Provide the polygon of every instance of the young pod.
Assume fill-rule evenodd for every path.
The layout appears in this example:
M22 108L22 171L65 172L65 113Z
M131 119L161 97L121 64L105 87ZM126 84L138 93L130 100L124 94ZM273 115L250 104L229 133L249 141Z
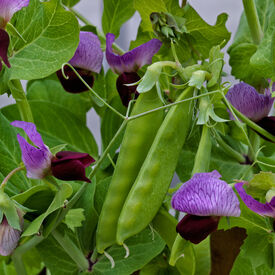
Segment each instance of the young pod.
M115 169L100 215L96 236L96 245L98 253L103 253L105 249L116 242L116 231L118 219L122 208L128 194L136 178L141 167L150 148L156 134L163 120L163 111L161 110L139 118L129 122L126 128ZM162 106L162 102L159 98L155 89L148 92L140 94L134 107L132 114L133 115L139 114L156 108Z

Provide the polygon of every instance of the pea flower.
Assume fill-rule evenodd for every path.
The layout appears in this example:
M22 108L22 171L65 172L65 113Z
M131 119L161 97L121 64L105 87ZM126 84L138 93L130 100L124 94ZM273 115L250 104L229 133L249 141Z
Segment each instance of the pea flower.
M10 124L16 127L22 128L35 146L29 144L19 133L17 137L22 153L22 161L24 162L27 172L27 177L37 179L41 179L51 174L57 178L63 180L67 181L74 180L79 180L89 182L91 181L85 176L85 168L95 161L90 155L86 153L82 153L67 151L62 151L57 153L56 156L53 156L48 147L44 143L40 134L37 132L35 124L29 122L19 121L14 121Z
M114 53L112 49L112 45L115 39L115 35L109 32L106 36L106 58L108 63L113 71L114 72L119 75L116 82L116 86L122 101L123 105L127 106L133 95L137 96L136 86L126 86L125 84L135 83L141 79L137 73L140 68L146 64L151 64L153 55L157 53L162 45L161 41L157 39L153 39L131 50L120 56Z
M91 88L94 82L94 78L93 73L99 73L101 69L102 65L103 57L103 53L100 46L101 46L100 41L96 35L90 32L81 31L79 38L80 39L78 47L73 57L69 62L87 83ZM64 71L66 76L68 76L68 80L64 78L61 70L57 71L57 75L63 87L67 92L74 93L79 93L89 90L79 79L69 66L65 66Z
M254 212L260 215L265 216L271 217L275 219L275 196L271 198L270 202L262 203L261 203L253 198L252 196L248 195L243 187L243 185L246 183L244 182L239 182L235 184L235 188L239 194L241 198L248 208L252 210Z
M222 176L215 170L208 173L197 173L188 181L182 185L172 198L172 207L177 210L187 213L178 224L176 230L184 239L189 240L193 243L198 244L210 234L216 230L221 216L239 216L240 214L239 202L237 197L233 190L226 182L219 179Z
M7 67L10 67L10 63L9 63L7 54L10 41L8 33L4 30L7 24L11 19L14 13L25 7L29 4L29 0L0 0L0 57ZM2 64L0 61L0 72L2 69Z
M232 105L239 111L247 117L272 134L275 135L275 117L269 117L268 115L272 107L275 99L271 97L270 89L265 89L265 94L259 94L255 88L245 83L239 83L230 88L226 96ZM231 113L230 114L231 119L234 119Z

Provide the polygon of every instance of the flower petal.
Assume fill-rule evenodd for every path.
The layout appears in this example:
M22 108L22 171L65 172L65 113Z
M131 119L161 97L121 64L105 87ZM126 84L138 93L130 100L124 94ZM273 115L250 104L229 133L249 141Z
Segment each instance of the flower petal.
M82 31L80 33L80 41L77 49L73 57L69 62L72 66L90 71L98 73L100 72L102 65L103 57L103 53L101 49L101 45L100 41L96 35L90 32L86 32Z
M219 179L221 176L215 169L213 172L207 173L198 173L193 176L190 180L183 184L180 188L174 195L172 199L172 206L177 210L190 214L200 216L239 216L240 214L239 202L237 197L232 188L225 182Z
M6 65L6 66L10 68L11 67L9 62L8 59L7 52L8 54L8 49L10 41L8 33L5 30L1 29L0 30L0 56L3 61ZM2 69L2 64L0 59L0 72Z
M52 155L48 149L44 147L40 149L33 146L28 143L23 137L18 134L17 137L22 153L22 161L24 162L27 172L27 177L35 179L40 179L45 177L49 171L50 168Z
M241 198L248 208L250 209L254 212L258 214L263 216L267 216L275 218L275 198L272 199L270 203L264 203L266 204L261 203L253 198L252 196L248 195L243 187L243 185L246 183L242 182L240 182L235 184L235 188L239 194Z
M87 91L88 89L75 73L69 66L65 66L64 68L64 72L67 77L68 75L68 79L65 79L63 75L61 70L58 70L56 73L65 91L72 93L81 93ZM84 80L90 87L92 87L94 82L94 78L92 72L84 69L76 68L75 67L76 70Z
M27 6L29 4L29 0L0 0L0 18L2 18L5 22L6 24L11 19L14 13L18 11L22 8ZM4 25L5 26L1 26L1 28L6 26Z
M190 241L195 244L199 243L206 238L206 237L217 229L219 221L219 217L207 216L198 216L186 214L184 217L178 224L176 228L177 233L178 233L185 239Z
M275 136L275 116L271 117L265 117L258 121L257 124L264 129L270 133Z
M268 92L264 95L257 92L255 88L245 83L239 83L230 88L226 96L226 97L234 107L250 119L256 122L265 117L269 114L270 110L272 107L274 100L271 96L270 92ZM233 117L230 112L231 120Z
M136 72L140 68L146 64L151 64L153 55L158 52L162 44L161 40L153 39L147 42L120 56L114 53L113 54L112 45L115 39L114 34L108 33L106 36L106 57L109 64L111 68L115 73L120 74L127 72Z
M0 253L2 256L6 256L11 254L16 247L20 238L21 233L22 232L18 230L13 228L9 225L5 216L4 216L1 224L0 225Z
M140 80L140 78L138 74L134 72L130 73L124 73L118 76L116 83L117 90L120 96L122 102L124 106L128 106L130 100L133 99L133 96L134 94L136 99L139 93L136 91L137 85L131 86L127 86L124 84L129 84L134 83Z
M51 167L52 173L56 178L67 181L76 180L86 181L87 182L92 182L85 175L85 168L89 166L90 164L94 162L94 160L89 154L85 153L74 152L68 151L61 151L56 154L56 158L53 158L51 163Z

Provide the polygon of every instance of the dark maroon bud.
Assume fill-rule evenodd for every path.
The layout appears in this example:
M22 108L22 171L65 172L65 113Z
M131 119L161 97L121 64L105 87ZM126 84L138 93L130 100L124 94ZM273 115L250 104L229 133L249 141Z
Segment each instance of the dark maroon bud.
M197 216L188 214L184 216L184 217L178 224L176 228L176 231L185 239L190 241L195 244L199 243L206 238L206 237L217 229L220 217L208 216Z
M74 152L68 151L60 151L62 152L58 152L51 162L51 169L52 173L56 178L67 181L78 180L82 181L91 182L85 175L85 168L95 161L89 154L85 153Z
M275 118L274 116L272 117L265 117L260 120L257 122L256 123L261 127L270 133L275 136Z
M11 67L9 62L8 59L7 52L8 54L8 49L10 41L8 33L5 30L1 29L0 30L0 56L5 64L6 64L6 66L10 68ZM0 72L2 69L2 64L0 60Z
M118 76L116 83L117 90L120 96L123 105L127 107L129 103L129 101L133 99L133 97L136 99L138 95L138 92L136 91L137 85L131 86L127 86L124 84L129 84L134 83L140 80L140 79L139 75L135 72L128 73L126 72Z
M58 70L56 73L63 87L67 92L74 93L79 93L87 91L88 89L75 73L69 66L65 66L64 68L64 72L67 77L68 75L68 79L65 79L63 75L61 70ZM89 86L92 87L94 82L93 72L83 69L74 67L75 69Z

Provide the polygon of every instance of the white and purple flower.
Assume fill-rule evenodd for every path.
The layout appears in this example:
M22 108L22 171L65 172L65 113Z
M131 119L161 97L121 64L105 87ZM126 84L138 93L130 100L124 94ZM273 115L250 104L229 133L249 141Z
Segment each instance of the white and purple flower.
M103 53L101 47L100 41L96 35L90 32L81 31L79 38L80 39L78 47L73 57L69 62L87 83L91 88L94 82L94 78L93 73L99 73L101 69L102 65L103 57ZM79 79L70 67L66 66L64 69L65 75L67 75L68 79L64 78L61 70L57 71L57 75L62 85L65 90L71 93L79 93L89 90Z
M221 175L215 170L208 173L197 173L188 181L182 185L178 191L173 195L172 202L172 207L177 210L187 213L177 225L177 232L184 238L196 244L202 241L210 234L216 230L221 216L240 216L240 211L238 198L231 187L224 181L220 179Z
M269 116L270 111L273 106L274 100L275 98L272 98L269 88L265 90L265 94L259 94L256 89L248 84L242 82L231 87L226 95L226 97L235 108L251 120L275 136L275 117ZM234 119L231 113L230 114L231 119Z
M129 51L122 55L118 55L113 52L112 45L115 40L115 35L109 32L106 36L106 58L108 63L113 71L114 72L119 75L116 83L118 91L122 101L123 105L127 106L133 95L137 96L136 86L126 86L125 84L135 83L141 79L137 73L140 68L147 64L152 64L152 58L159 50L162 44L161 40L153 39Z
M36 127L33 123L21 121L15 121L10 124L16 127L22 128L35 146L28 143L22 136L18 134L17 137L22 153L22 161L24 162L27 172L27 177L37 179L41 179L51 174L57 178L65 181L78 180L89 182L91 181L85 175L85 168L95 161L89 154L85 153L74 152L68 151L62 151L53 156L49 149L44 143L40 134L37 132Z
M252 196L248 195L243 187L245 184L245 182L239 182L235 184L235 188L239 194L246 206L254 212L262 216L264 216L271 217L275 219L275 197L271 197L273 198L269 201L271 202L261 203L253 198Z
M18 11L24 7L28 6L29 2L29 0L0 0L0 57L7 67L10 67L10 63L9 63L7 54L10 41L10 39L8 33L4 30L7 24L11 19L14 13ZM2 69L2 62L0 62L0 72Z

